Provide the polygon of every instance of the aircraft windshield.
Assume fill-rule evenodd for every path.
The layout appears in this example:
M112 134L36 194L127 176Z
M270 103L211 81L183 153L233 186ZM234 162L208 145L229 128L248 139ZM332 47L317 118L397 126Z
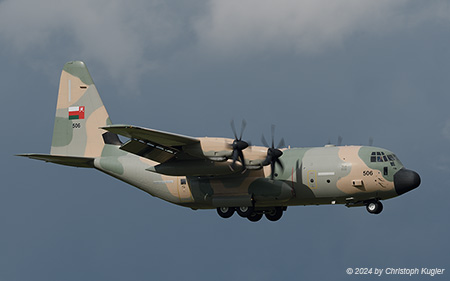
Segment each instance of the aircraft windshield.
M378 151L380 152L372 152L371 155L370 162L390 162L392 166L395 166L395 161L397 161L400 163L401 163L399 159L397 158L395 154L387 154L384 152Z

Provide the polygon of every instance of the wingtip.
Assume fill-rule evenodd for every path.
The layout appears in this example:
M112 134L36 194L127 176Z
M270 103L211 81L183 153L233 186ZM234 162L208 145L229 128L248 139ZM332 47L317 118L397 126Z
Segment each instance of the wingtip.
M23 157L30 157L31 154L14 154L14 156Z

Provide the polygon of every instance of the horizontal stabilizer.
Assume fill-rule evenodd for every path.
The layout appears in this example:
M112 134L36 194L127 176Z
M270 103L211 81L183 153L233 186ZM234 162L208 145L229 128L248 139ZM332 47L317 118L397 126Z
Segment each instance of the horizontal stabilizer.
M53 163L63 165L71 166L75 167L92 168L94 167L94 159L96 158L84 157L62 156L57 155L41 154L19 154L15 156L27 157L31 159L39 160Z

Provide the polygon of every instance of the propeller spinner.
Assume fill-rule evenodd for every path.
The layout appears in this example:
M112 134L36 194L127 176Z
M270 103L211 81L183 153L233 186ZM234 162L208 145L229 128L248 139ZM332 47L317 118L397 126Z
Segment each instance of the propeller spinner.
M283 155L283 153L279 148L285 147L285 143L283 137L280 141L276 148L274 142L274 137L275 127L273 124L271 128L272 138L272 142L270 147L269 144L268 144L263 134L261 140L263 144L267 147L268 147L266 159L262 162L263 167L264 166L271 165L271 178L273 181L275 173L275 167L277 163L280 166L281 170L284 170L284 167L282 163L279 158Z

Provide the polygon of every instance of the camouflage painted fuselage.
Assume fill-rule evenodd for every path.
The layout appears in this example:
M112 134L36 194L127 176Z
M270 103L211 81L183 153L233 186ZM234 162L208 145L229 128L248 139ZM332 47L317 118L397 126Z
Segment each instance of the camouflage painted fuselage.
M223 206L234 207L244 205L250 206L253 199L256 207L331 204L356 204L372 199L387 199L400 195L395 191L394 180L394 175L404 167L401 163L391 152L380 148L360 146L332 146L312 148L294 148L284 150L281 159L284 165L284 170L275 176L274 180L270 180L270 169L247 170L243 173L239 170L228 175L220 176L169 176L159 174L146 170L158 164L150 160L120 151L118 146L106 145L101 157L95 159L94 165L97 169L128 183L152 195L170 202L195 209L203 208L207 209ZM371 162L372 153L383 153L385 157L389 156L392 160ZM253 150L265 150L265 147L254 147ZM216 163L229 165L229 163Z

